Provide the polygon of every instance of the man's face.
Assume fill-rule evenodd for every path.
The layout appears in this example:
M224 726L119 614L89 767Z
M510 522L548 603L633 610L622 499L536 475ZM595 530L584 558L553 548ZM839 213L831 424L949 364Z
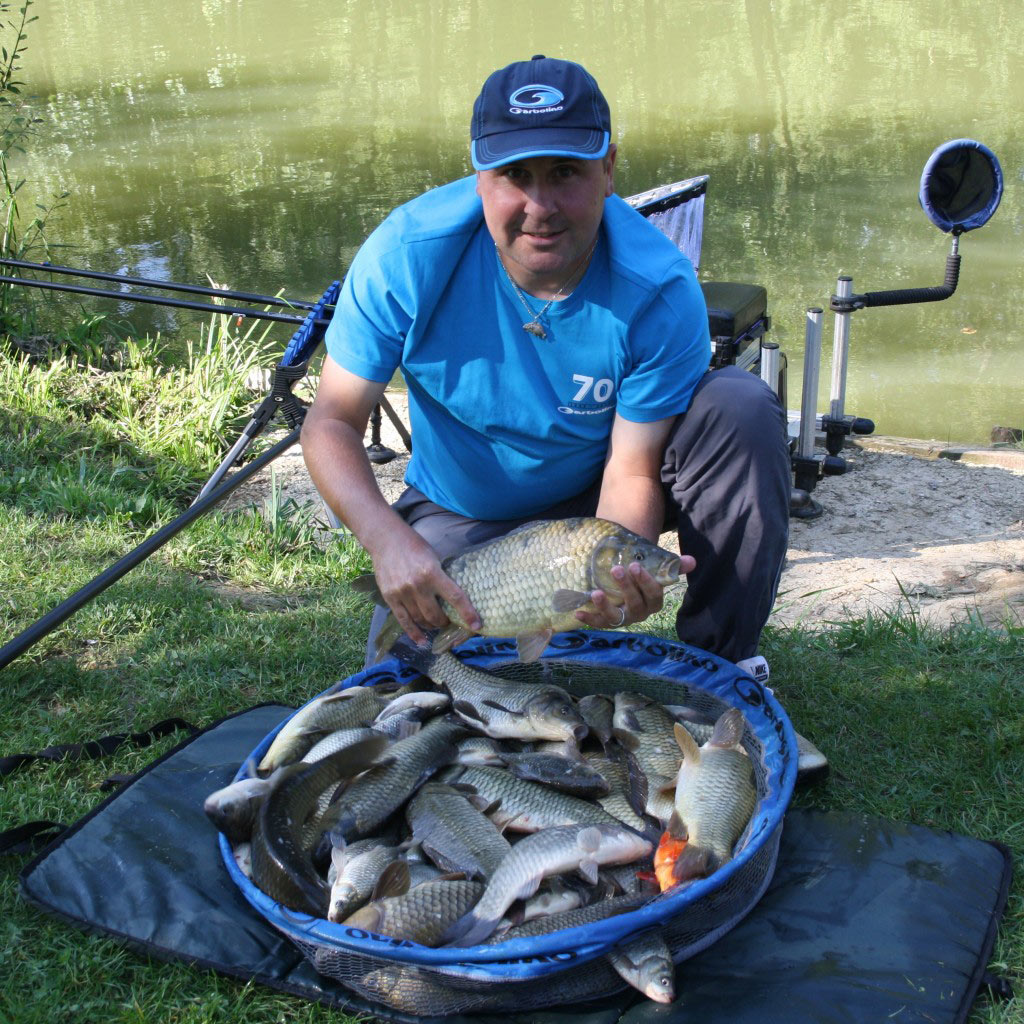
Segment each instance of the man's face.
M582 260L596 237L603 213L604 199L613 193L613 176L616 148L612 144L603 159L592 160L558 157L533 157L477 173L477 191L482 200L486 225L499 250L506 268L520 286L543 298L554 296Z

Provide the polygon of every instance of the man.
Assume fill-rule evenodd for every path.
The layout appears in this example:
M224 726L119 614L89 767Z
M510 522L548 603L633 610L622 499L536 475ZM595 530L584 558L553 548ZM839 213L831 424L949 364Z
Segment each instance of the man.
M783 412L773 392L753 375L732 367L711 373L707 312L692 266L672 243L613 193L616 146L611 142L609 108L593 77L576 63L538 56L492 73L475 103L471 129L474 176L433 190L399 208L372 234L353 262L326 337L327 351L318 393L305 419L301 441L309 472L321 495L371 555L380 592L414 643L448 622L438 600L448 600L471 627L480 623L467 596L441 569L442 558L532 520L597 514L655 541L667 523L678 529L688 588L676 621L683 640L748 665L771 607L787 543L790 478ZM413 448L403 496L390 508L378 490L363 444L368 418L397 367L407 382ZM592 594L593 611L578 611L580 624L609 629L638 623L662 607L662 589L639 564L620 570L624 603L615 608L600 590Z

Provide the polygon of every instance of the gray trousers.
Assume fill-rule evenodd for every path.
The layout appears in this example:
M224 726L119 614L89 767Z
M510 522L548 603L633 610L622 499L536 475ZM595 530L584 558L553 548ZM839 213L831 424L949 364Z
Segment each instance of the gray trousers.
M681 552L694 556L698 565L687 577L687 588L676 618L676 634L685 642L734 661L754 655L774 601L788 545L791 476L785 413L775 393L753 373L731 366L706 373L697 386L688 412L678 417L666 445L661 476L666 498L666 529L676 528ZM408 488L392 506L433 548L441 560L468 547L498 537L527 522L595 514L601 485L599 480L578 495L524 519L485 521L469 519L434 504L415 488ZM376 608L367 645L367 666L376 658L374 642L388 609Z

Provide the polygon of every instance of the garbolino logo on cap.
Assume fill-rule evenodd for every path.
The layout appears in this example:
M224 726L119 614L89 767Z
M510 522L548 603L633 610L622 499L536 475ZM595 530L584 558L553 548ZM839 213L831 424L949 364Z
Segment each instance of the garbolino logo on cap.
M543 109L552 111L562 108L558 105L564 101L565 97L559 90L551 86L542 84L530 84L517 89L509 96L510 112L514 114L539 112Z
M519 160L540 156L562 156L583 159L597 159L606 156L610 142L610 115L608 105L595 80L582 66L573 62L539 55L527 61L513 63L491 74L486 81L474 105L471 127L471 158L476 170L488 170Z

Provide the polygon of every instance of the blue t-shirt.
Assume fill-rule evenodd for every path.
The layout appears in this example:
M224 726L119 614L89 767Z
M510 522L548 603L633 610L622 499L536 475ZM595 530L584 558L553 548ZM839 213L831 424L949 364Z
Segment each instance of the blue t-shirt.
M522 330L527 314L498 260L472 176L430 191L397 209L372 233L353 261L326 336L327 352L342 368L371 381L388 381L399 367L407 384L413 451L404 479L439 505L474 519L508 519L528 516L582 491L601 475L614 413L634 422L650 422L685 412L698 380L708 368L711 353L706 306L691 264L666 237L618 197L607 198L597 246L583 279L566 299L551 304L543 316L546 340ZM536 312L545 302L526 296Z

